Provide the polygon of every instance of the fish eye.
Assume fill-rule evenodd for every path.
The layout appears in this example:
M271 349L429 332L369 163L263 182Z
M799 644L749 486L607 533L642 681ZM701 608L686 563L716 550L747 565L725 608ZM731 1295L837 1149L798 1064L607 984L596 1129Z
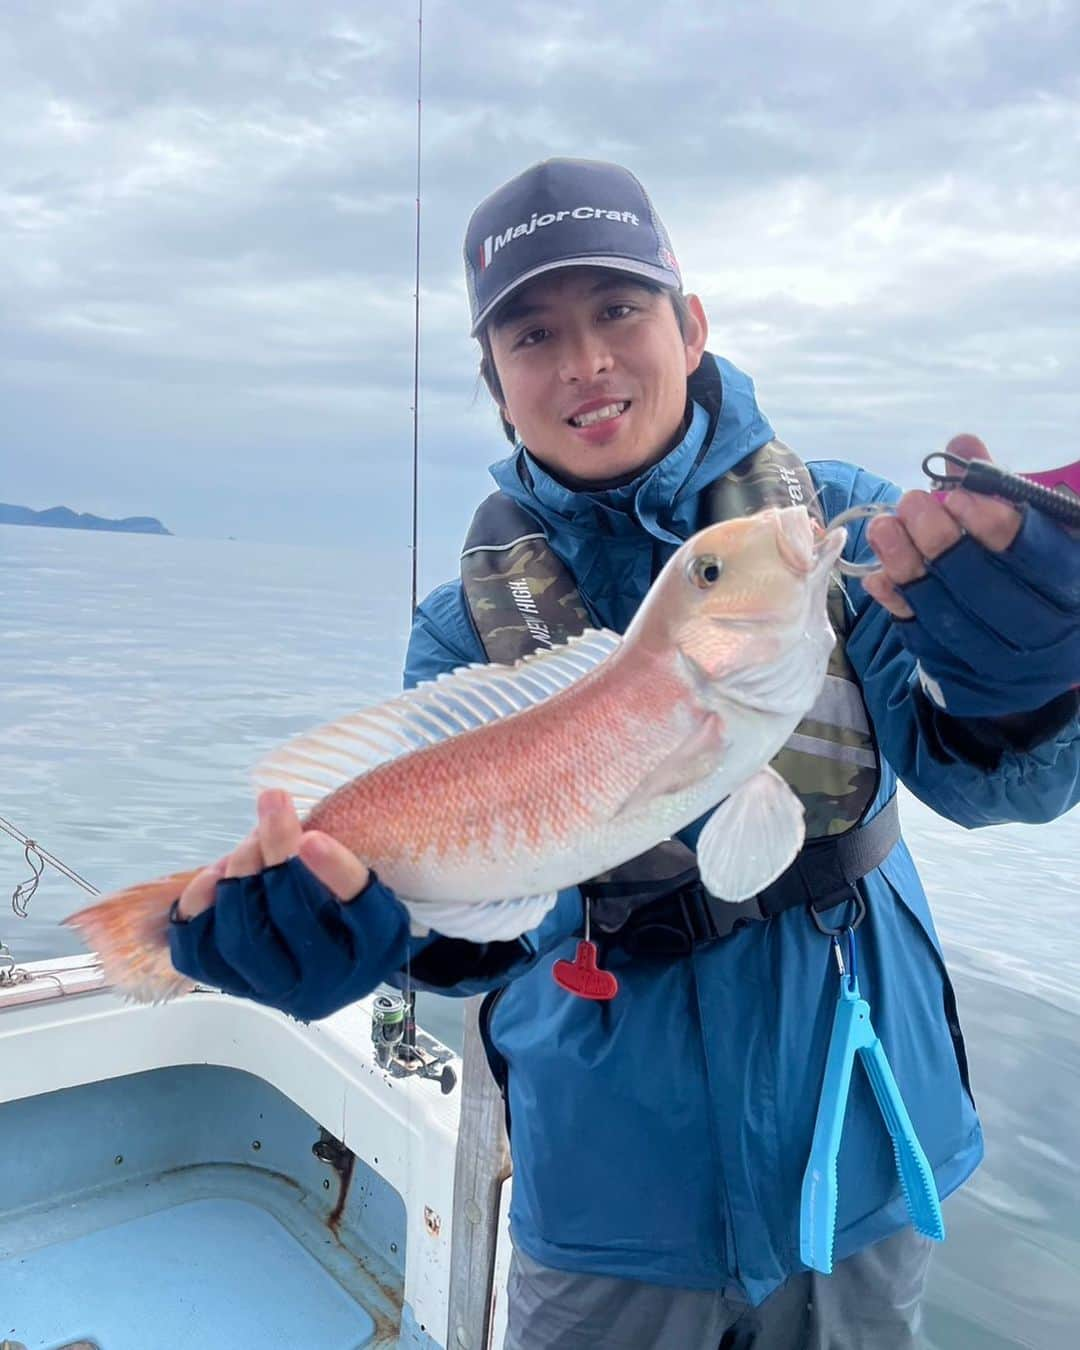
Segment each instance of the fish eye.
M707 589L713 586L719 579L723 570L723 562L716 555L704 554L696 557L688 564L687 573L689 580L700 589Z

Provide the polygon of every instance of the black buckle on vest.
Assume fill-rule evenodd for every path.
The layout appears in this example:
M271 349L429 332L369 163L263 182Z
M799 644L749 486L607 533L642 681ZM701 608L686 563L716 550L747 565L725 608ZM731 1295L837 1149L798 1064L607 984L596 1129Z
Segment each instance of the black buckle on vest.
M819 930L828 936L859 926L866 916L866 904L855 881L883 862L900 837L898 810L895 795L875 818L844 835L811 842L782 876L756 896L735 905L709 896L696 878L633 910L618 927L601 925L605 947L616 946L634 956L676 957L689 955L696 946L721 940L751 922L770 918L794 908L805 907ZM834 926L826 922L824 916L835 911L841 916Z
M612 938L613 942L633 956L672 957L687 956L698 946L723 939L747 924L764 918L756 896L737 905L720 901L707 893L698 881L635 912L624 926Z

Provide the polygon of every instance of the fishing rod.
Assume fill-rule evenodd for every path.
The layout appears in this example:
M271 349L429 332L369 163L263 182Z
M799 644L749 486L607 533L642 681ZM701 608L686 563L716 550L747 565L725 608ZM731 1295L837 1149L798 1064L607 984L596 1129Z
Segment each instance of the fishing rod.
M413 396L412 499L411 547L411 613L415 612L418 599L418 518L419 450L418 419L419 379L420 283L421 243L421 144L422 122L422 56L423 0L418 0L416 152L415 177L415 242L414 309Z
M422 121L423 0L418 0L417 17L416 111L415 191L414 328L412 424L413 428L412 467L411 563L410 618L415 614L418 601L418 509L419 487L419 364L420 308ZM403 1030L403 1039L408 1052L416 1054L416 1029L415 1016L416 996L411 977L411 960L407 953L405 969L405 1010Z
M456 1072L448 1062L451 1052L430 1042L418 1046L415 1012L416 995L411 976L411 958L406 953L403 992L378 993L372 1004L372 1039L377 1061L381 1067L395 1075L413 1075L438 1081L443 1095L452 1091L457 1081ZM418 0L417 17L415 215L413 395L412 514L411 545L411 614L415 613L418 600L419 384L421 220L423 0Z

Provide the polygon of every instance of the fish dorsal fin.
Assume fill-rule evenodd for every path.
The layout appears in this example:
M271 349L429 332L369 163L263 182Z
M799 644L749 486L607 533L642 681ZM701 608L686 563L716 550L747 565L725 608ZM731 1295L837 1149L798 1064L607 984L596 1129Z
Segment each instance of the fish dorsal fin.
M331 792L376 767L411 752L431 746L534 707L575 684L615 652L623 640L612 631L591 629L569 640L565 645L528 656L511 665L474 664L440 675L384 703L327 724L291 740L264 758L252 772L256 789L277 788L288 791L302 816Z

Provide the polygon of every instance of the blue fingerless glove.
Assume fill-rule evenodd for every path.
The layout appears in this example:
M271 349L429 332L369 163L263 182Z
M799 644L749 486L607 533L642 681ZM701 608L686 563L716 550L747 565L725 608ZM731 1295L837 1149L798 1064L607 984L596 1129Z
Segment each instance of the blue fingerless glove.
M342 903L295 857L252 876L223 879L217 883L215 905L187 921L173 916L169 929L171 959L177 970L201 983L278 1008L303 1021L318 1020L367 995L405 962L409 941L409 919L405 907L374 877L354 901Z
M897 634L918 661L923 689L936 706L959 718L996 718L1041 708L1080 683L1080 542L1035 509L1028 508L1016 539L1008 549L994 554L969 535L927 565L927 576L898 588L914 611L914 618L896 622Z

